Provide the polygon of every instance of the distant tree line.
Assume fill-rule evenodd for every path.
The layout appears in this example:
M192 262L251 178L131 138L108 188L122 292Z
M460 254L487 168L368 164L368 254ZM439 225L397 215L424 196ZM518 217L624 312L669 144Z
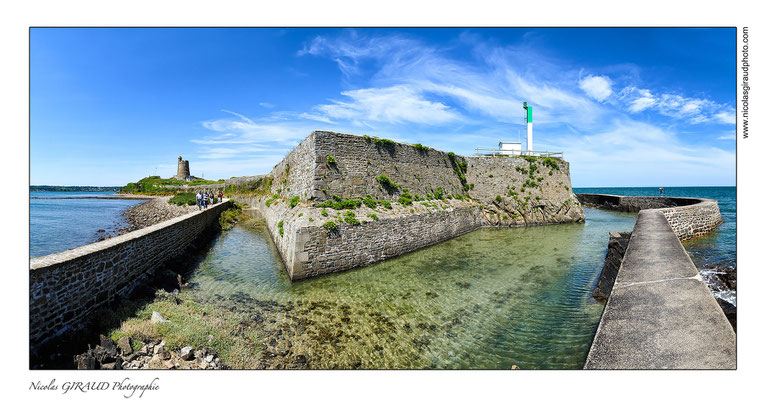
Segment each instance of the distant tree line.
M42 191L65 192L73 192L96 191L117 191L121 188L117 186L61 186L39 185L30 185L30 191Z

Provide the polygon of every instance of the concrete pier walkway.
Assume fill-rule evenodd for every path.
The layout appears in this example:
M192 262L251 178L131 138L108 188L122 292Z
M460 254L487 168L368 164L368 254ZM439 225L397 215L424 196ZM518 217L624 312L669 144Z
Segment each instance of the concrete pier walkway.
M736 369L736 334L678 239L661 210L644 210L639 213L634 230L585 364L585 369Z

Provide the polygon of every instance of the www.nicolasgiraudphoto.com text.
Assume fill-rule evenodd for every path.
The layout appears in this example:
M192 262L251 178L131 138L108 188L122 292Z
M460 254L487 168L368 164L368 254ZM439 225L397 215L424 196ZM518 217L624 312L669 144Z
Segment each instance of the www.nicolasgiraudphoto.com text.
M746 139L749 135L749 93L750 89L749 80L749 38L748 27L743 27L742 34L742 44L741 53L742 57L741 61L742 79L742 91L741 103L742 107L741 111L742 121L742 137Z

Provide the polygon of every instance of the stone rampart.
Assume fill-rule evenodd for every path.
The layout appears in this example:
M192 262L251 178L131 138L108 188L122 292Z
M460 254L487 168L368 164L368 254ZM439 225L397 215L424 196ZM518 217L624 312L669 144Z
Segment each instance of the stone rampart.
M447 153L428 148L420 149L408 144L379 141L375 138L331 132L317 132L310 135L316 139L317 162L315 171L313 192L307 197L323 201L336 195L344 198L357 197L370 194L374 197L397 199L404 188L411 193L425 196L441 187L444 195L463 194L463 186L455 172ZM389 191L376 179L383 174L400 186L399 190ZM327 156L335 158L335 163L331 164L326 162ZM457 156L457 162L463 161L463 157Z
M328 217L324 217L320 208L299 205L293 208L281 201L266 207L258 198L234 197L234 201L246 203L260 210L265 220L265 224L281 256L291 279L296 280L342 271L380 261L426 247L489 225L477 203L471 201L451 200L435 202L435 206L426 206L417 202L408 208L394 205L392 209L361 207L351 211L358 223L354 224L348 223L341 217L346 210L337 211L327 208ZM334 222L338 228L331 231L322 225L328 221ZM372 214L377 215L377 221L372 218Z
M676 235L681 241L694 237L705 235L723 222L717 201L712 199L665 197L646 197L622 196L599 194L588 194L578 193L577 197L584 206L627 212L638 212L642 210L655 209L662 212Z
M181 252L204 230L215 227L220 213L230 205L227 201L204 210L191 213L116 237L63 252L36 258L30 260L30 295L29 299L30 325L30 345L33 349L48 340L84 322L96 310L129 293L144 275Z
M584 221L583 209L570 189L569 163L559 160L519 157L464 157L424 147L367 137L316 130L273 169L266 180L265 195L233 195L235 201L247 203L261 212L266 221L266 225L292 279L300 279L353 268L389 258L458 236L484 226L521 226ZM318 207L321 203L367 198L378 203L340 210ZM411 200L401 204L398 200L406 194ZM382 175L397 187L384 185Z

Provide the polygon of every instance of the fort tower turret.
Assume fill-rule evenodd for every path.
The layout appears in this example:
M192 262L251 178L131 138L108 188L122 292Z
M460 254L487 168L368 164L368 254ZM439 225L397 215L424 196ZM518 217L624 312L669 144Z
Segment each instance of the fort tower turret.
M190 181L191 177L189 165L189 160L183 160L181 155L178 158L178 165L177 174L174 178L176 179Z

